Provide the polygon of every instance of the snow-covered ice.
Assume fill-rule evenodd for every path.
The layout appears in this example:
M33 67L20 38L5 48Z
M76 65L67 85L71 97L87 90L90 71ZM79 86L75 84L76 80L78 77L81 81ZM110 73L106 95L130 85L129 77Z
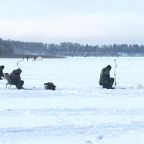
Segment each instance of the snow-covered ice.
M140 57L124 57L116 58L118 67L116 68L117 84L116 89L103 89L98 85L100 71L105 66L109 64L112 66L111 75L112 77L114 74L114 57L90 58L84 57L86 58L74 57L76 58L54 59L45 59L38 61L32 61L32 58L28 61L25 60L18 64L23 69L22 78L25 82L24 87L28 90L18 90L13 86L5 88L6 81L4 80L0 81L0 144L144 144L144 66L144 58ZM5 65L4 72L10 73L12 70L17 68L17 61L20 59L0 59L1 64ZM44 90L44 82L52 82L57 86L55 91Z

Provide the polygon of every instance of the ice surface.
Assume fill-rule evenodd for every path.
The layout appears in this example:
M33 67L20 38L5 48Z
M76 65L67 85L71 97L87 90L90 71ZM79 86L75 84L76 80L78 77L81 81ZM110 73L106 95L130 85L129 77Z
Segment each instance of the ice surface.
M105 66L109 64L112 66L111 75L113 77L115 65L113 57L91 58L82 58L78 57L76 58L54 59L44 59L40 61L24 60L19 64L22 70L22 78L25 82L24 87L28 90L18 90L13 86L5 88L6 81L4 80L0 81L0 144L143 144L144 142L144 66L144 58L137 57L131 58L130 57L116 58L118 67L116 68L117 84L116 89L103 89L98 85L100 71ZM20 59L1 59L0 61L5 67L4 72L10 73L13 69L17 68L17 61ZM44 82L52 82L57 86L55 91L44 90Z

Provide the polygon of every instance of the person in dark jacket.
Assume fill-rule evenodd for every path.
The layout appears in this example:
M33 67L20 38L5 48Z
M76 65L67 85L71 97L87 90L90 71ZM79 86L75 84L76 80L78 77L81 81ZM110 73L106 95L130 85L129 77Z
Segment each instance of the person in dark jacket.
M111 78L110 75L111 66L109 65L107 66L106 67L102 69L100 76L99 84L102 86L104 87L102 88L113 89L113 87L112 86L114 82L114 78Z
M3 68L4 70L4 65L1 65L0 68L0 80L2 80L2 76L4 79Z
M22 70L18 68L18 69L12 71L12 73L10 75L11 80L14 85L19 89L23 89L23 87L24 81L22 80L21 79L20 75L22 71Z

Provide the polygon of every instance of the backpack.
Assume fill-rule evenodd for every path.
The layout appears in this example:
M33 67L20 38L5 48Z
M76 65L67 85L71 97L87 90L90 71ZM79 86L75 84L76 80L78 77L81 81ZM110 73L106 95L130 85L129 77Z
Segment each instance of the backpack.
M44 85L45 89L50 90L55 90L56 88L56 86L51 82L46 82L48 83L44 83Z

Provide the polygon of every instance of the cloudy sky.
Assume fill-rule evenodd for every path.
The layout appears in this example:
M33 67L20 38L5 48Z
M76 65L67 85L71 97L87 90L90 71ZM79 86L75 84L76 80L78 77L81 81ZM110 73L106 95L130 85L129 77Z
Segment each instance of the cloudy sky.
M0 0L0 37L3 39L40 42L49 43L58 43L66 41L72 42L76 42L86 44L104 44L123 43L134 44L132 43L144 44L144 0Z

